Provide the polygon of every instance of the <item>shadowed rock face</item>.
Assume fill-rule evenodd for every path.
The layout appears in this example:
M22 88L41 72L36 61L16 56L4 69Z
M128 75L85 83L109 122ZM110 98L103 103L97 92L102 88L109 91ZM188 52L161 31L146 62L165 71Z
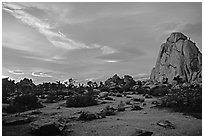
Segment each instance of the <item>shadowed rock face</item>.
M168 83L172 83L174 77L180 76L184 81L189 82L195 81L196 79L201 78L202 72L201 74L202 68L202 55L198 48L196 46L194 42L193 42L189 39L183 34L179 32L173 32L167 39L165 44L164 42L161 46L157 60L156 65L152 70L150 78L151 80L159 82L163 82L168 80Z

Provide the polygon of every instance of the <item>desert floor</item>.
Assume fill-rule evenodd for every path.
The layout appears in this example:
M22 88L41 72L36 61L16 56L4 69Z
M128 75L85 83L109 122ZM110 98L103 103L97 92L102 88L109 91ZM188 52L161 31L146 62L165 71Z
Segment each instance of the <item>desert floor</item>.
M80 111L85 111L98 112L102 109L107 105L109 105L116 108L120 101L127 101L131 98L121 97L113 97L116 101L107 101L108 103L88 107L80 108L67 108L62 105L67 101L61 101L57 103L53 103L45 104L46 107L39 109L42 113L33 116L36 120L42 118L64 118L68 121L63 135L80 136L132 136L136 135L136 130L139 129L145 130L153 132L153 136L189 136L202 135L202 119L198 119L194 117L180 113L172 111L168 109L161 109L154 107L155 105L151 102L159 99L154 97L149 99L145 99L145 102L139 105L145 109L135 111L131 111L131 106L126 104L126 110L123 112L119 112L113 116L106 116L106 118L99 119L88 121L78 121L77 119ZM12 125L3 125L2 132L4 136L9 135L30 135L31 128L30 127L30 123L24 123L26 124ZM161 120L167 120L175 125L175 129L165 128L158 125L156 123ZM25 112L17 115L11 115L3 116L3 120L9 120L14 119L18 116L24 116L28 115L30 111ZM143 97L140 95L130 95L133 97ZM146 105L142 104L146 103ZM58 108L60 105L60 109Z

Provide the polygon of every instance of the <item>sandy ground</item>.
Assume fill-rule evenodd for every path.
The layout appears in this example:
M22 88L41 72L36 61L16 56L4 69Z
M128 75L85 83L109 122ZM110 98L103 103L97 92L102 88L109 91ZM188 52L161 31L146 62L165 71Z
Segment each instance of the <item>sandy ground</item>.
M80 111L85 111L98 112L102 109L107 105L111 106L116 107L120 101L127 101L131 99L124 97L113 97L116 101L108 101L111 103L102 104L94 106L87 107L81 108L67 108L61 105L66 101L61 101L57 103L46 104L46 107L39 110L43 112L41 114L37 115L37 119L42 118L57 118L61 117L70 120L67 124L65 131L65 135L80 136L129 136L134 135L136 129L141 129L153 132L153 136L189 136L202 135L202 119L197 119L191 116L184 115L181 113L173 112L167 109L152 108L153 104L152 105L152 101L158 100L156 98L146 99L145 100L146 105L143 106L143 103L139 104L145 109L137 111L131 111L130 106L126 105L126 110L123 112L119 112L113 116L106 116L106 118L89 121L78 121L72 118L76 118L80 115L76 113ZM25 124L8 126L3 126L3 135L30 135L30 130L29 123ZM157 125L158 120L167 120L175 125L176 129L171 129L162 127ZM141 97L142 96L134 95L137 97ZM60 106L60 110L56 108Z

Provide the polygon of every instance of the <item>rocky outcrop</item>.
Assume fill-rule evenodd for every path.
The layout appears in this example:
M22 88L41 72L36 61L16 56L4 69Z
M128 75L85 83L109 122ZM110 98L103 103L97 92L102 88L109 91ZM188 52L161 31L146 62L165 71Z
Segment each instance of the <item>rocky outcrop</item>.
M66 126L66 121L63 119L47 119L43 118L43 119L38 120L32 123L31 122L31 126L32 134L42 136L51 136L60 135L65 128Z
M183 34L179 32L173 32L167 39L165 44L164 42L161 46L158 57L156 62L156 66L153 68L151 73L150 78L152 81L172 83L175 77L179 77L183 79L183 81L187 82L191 82L196 80L202 77L202 72L201 74L202 68L202 55L198 48L197 49L196 44L189 39Z

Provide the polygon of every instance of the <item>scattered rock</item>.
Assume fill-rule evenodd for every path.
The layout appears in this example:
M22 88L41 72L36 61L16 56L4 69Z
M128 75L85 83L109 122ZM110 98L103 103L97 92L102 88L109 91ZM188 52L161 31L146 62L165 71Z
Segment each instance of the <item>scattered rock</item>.
M122 94L118 93L117 92L116 97L122 97Z
M72 114L81 114L83 112L81 111L77 111Z
M31 115L41 114L42 112L39 110L33 110L31 113Z
M143 108L138 105L134 104L133 103L131 111L132 110L133 111L142 110Z
M118 106L117 109L119 111L125 111L125 104L121 101Z
M101 110L101 115L104 116L108 116L115 115L116 114L116 110L118 110L114 108L109 106L108 104L104 109Z
M157 101L152 101L152 104L159 105L161 104Z
M147 95L146 93L145 98L152 98L152 96L148 94Z
M132 96L126 96L126 98L132 98Z
M130 101L126 101L127 106L128 105L131 105L131 102Z
M48 136L61 135L63 131L66 126L66 121L62 119L41 119L36 121L32 123L31 122L31 126L32 134L37 135L44 136Z
M126 95L133 95L135 93L131 91L128 92L125 92Z
M166 120L161 120L157 122L157 126L158 125L166 128L175 129L175 127L170 121Z
M149 136L153 135L153 132L140 129L136 129L135 132L130 136Z
M84 111L86 112L82 112L79 117L79 120L83 120L88 121L96 119L99 119L100 118L98 114L96 113L92 113L88 111Z
M100 98L103 98L108 96L108 92L101 92L99 95Z
M105 97L105 100L115 100L111 97Z
M135 96L132 100L134 101L143 102L146 100L143 98L135 98Z

